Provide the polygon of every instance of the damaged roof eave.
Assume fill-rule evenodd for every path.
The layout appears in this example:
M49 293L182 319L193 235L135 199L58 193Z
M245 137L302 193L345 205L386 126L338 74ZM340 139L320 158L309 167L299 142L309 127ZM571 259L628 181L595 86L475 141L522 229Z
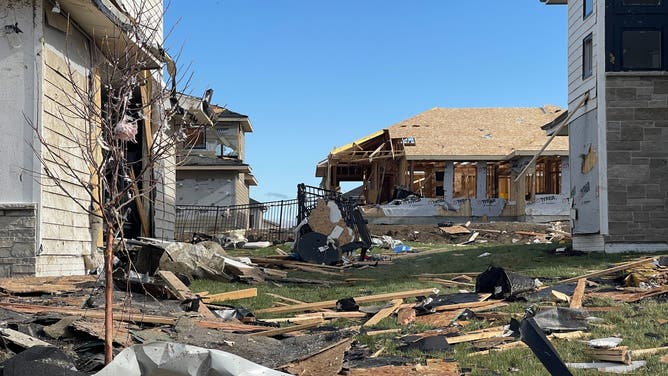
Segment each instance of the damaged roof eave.
M507 155L504 159L509 160L519 157L525 156L529 156L533 157L539 151L535 150L516 150ZM541 153L542 156L568 156L570 151L566 150L546 150Z
M258 186L258 182L255 177L255 176L249 173L246 173L244 177L244 181L246 185L251 186Z
M251 173L251 167L246 165L238 166L212 165L181 165L176 167L176 171L234 171L246 173Z
M74 21L91 37L104 53L108 53L113 54L116 41L128 41L142 54L146 57L147 69L158 69L162 67L161 62L166 58L159 52L163 49L157 45L146 48L139 42L135 40L133 35L127 31L132 27L132 19L117 7L115 1L105 0L59 0L60 7L67 12ZM111 48L109 43L104 43L113 39L114 41Z

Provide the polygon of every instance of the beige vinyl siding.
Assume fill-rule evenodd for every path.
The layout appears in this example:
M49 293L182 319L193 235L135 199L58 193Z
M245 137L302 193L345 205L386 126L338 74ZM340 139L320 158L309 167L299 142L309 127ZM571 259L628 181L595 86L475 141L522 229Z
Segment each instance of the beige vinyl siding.
M68 62L56 46L50 44L48 38L66 38L51 30L47 35L47 42L44 47L43 84L42 104L43 108L42 134L47 144L51 146L51 152L42 146L42 156L48 169L59 176L67 193L57 186L46 176L41 177L42 192L41 196L39 257L36 262L36 274L44 276L55 275L82 274L84 270L82 255L90 253L92 244L89 215L73 198L86 208L90 206L90 197L82 185L90 181L90 170L83 156L86 140L85 128L89 125L76 112L82 105L75 90L75 86L84 92L88 89L87 76L90 68L79 63L89 61L89 56ZM79 53L86 50L86 40L78 36L67 41L68 45L79 43L75 48ZM73 172L71 176L66 172L70 167ZM69 166L64 170L60 167L65 165ZM63 44L62 40L55 44Z
M176 174L175 169L176 162L173 153L168 153L170 156L156 163L155 172L156 181L157 179L154 209L154 215L155 237L162 239L169 240L174 239L176 209L175 205L176 199Z
M590 100L596 98L597 94L596 87L597 71L596 67L599 61L597 54L598 44L603 42L603 36L598 34L597 19L603 16L598 14L598 7L596 2L605 0L594 0L594 8L592 13L587 18L583 20L583 0L569 1L568 10L569 35L568 38L568 97L569 109L571 112L578 103L581 96L588 91L590 92ZM583 80L582 75L583 45L583 40L592 33L593 50L592 61L593 71L591 76ZM588 111L596 108L596 101L590 101L586 109Z
M235 184L234 182L235 190L235 204L240 205L249 204L249 190L244 181L245 173L238 173L234 178Z

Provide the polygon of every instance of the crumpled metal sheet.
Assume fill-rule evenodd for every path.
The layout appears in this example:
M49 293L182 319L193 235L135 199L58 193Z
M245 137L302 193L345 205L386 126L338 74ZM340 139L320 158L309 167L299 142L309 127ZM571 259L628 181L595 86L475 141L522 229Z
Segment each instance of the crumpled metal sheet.
M208 349L184 344L169 342L155 342L150 344L138 345L127 348L117 355L114 360L93 376L113 376L117 375L130 376L289 376L289 374L273 370L247 360L241 357L219 350Z

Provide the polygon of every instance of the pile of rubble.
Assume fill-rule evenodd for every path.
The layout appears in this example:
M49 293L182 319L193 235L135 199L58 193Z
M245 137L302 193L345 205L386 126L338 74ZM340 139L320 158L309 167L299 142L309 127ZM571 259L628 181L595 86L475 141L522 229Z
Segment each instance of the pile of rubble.
M441 294L434 288L340 297L336 300L305 302L275 294L276 306L252 311L227 304L236 299L257 297L256 287L212 295L206 292L192 293L186 282L196 278L240 280L256 283L285 272L274 267L286 267L340 276L346 267L310 264L278 257L257 257L245 260L230 257L216 244L182 244L144 240L133 242L127 253L119 258L114 279L117 289L114 293L114 330L115 362L105 366L103 352L104 322L102 281L96 276L7 279L0 280L0 369L6 374L109 375L132 369L127 375L144 375L150 369L177 375L199 375L204 366L209 374L324 375L460 375L463 369L447 355L463 343L475 350L469 357L487 356L512 348L529 347L551 374L569 375L572 368L593 368L613 372L628 372L644 366L646 357L668 351L668 347L634 349L621 345L620 338L593 339L588 355L596 362L565 364L551 342L586 338L596 312L617 307L584 307L587 299L605 297L622 302L634 302L668 293L668 260L664 258L647 258L546 285L541 281L492 266L483 271L467 273L422 274L414 276L421 281L455 289L456 293ZM422 361L385 352L382 347L373 351L358 338L391 335L401 352L416 350L427 356ZM511 314L499 309L518 299L534 305L523 315ZM394 322L394 329L378 329L378 323ZM609 287L609 275L624 287ZM485 329L467 330L473 321ZM433 329L417 333L412 328L426 326ZM330 278L326 283L347 283L340 279ZM345 318L346 327L333 322Z

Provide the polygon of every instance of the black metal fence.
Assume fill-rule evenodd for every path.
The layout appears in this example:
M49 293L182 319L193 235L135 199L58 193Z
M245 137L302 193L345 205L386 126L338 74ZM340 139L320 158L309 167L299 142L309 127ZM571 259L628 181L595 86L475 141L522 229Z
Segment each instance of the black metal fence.
M190 241L195 233L199 233L214 236L218 236L230 230L245 230L245 237L250 241L270 241L274 243L281 243L294 239L293 230L297 223L298 205L297 199L228 206L209 206L179 205L176 209L176 231L175 238L179 241Z
M178 205L176 209L176 230L175 237L177 241L191 242L194 233L218 236L230 230L245 230L245 237L250 241L269 241L276 244L294 240L294 229L310 212L316 205L319 199L334 200L338 203L346 222L350 221L352 210L356 205L353 199L346 199L338 192L333 191L303 184L299 184L297 188L297 199L285 200L241 205L223 206Z

